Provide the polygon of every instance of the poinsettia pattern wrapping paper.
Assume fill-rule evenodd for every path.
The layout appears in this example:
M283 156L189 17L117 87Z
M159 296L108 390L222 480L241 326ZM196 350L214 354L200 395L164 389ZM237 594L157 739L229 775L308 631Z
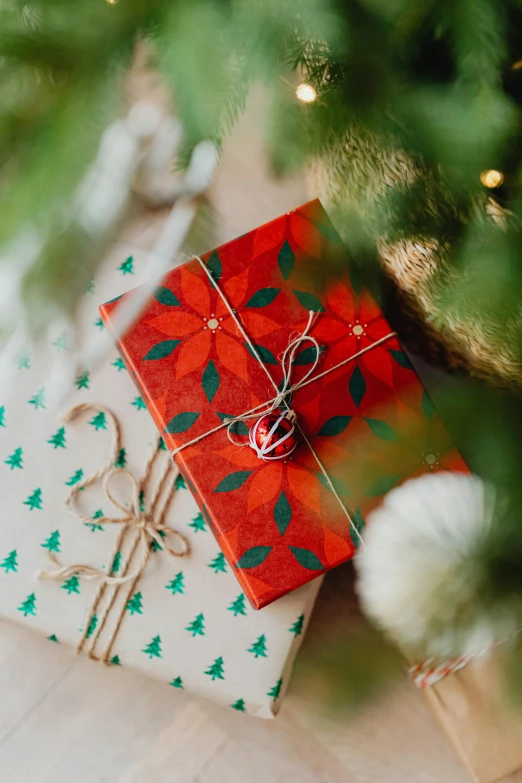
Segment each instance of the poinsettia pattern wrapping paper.
M166 275L137 321L119 342L121 352L167 445L172 452L252 605L259 609L351 558L360 542L365 516L393 486L418 473L444 469L468 471L380 307L365 287L319 201L313 201L190 261ZM231 441L222 419L240 416L273 399L283 380L281 356L307 325L312 311L311 335L320 348L303 343L291 366L291 384L297 384L313 371L306 384L294 389L290 405L298 420L297 446L288 459L265 462L248 446L246 421ZM121 305L121 298L105 303L100 312L109 324Z
M319 587L316 581L257 613L249 605L188 489L181 479L165 520L189 539L191 555L176 559L163 552L154 553L125 610L124 620L111 653L112 665L130 666L165 682L174 691L183 689L259 717L271 718L278 708ZM0 529L0 616L40 631L52 642L77 647L97 585L73 575L60 581L37 580L35 574L48 566L48 551L62 563L84 563L102 569L119 565L106 563L118 531L112 526L100 526L95 519L102 514L117 515L106 498L89 488L79 493L81 510L93 519L88 525L68 515L63 502L73 484L101 467L109 452L109 423L101 410L65 425L49 404L46 383L51 360L69 350L67 334L53 334L45 350L17 356L14 382L0 401L0 471L3 501ZM116 350L93 375L80 373L62 410L81 402L101 404L114 411L122 426L122 448L117 463L139 477L158 433ZM97 305L144 281L145 253L126 254L118 244L83 297L80 319L86 335L103 329Z

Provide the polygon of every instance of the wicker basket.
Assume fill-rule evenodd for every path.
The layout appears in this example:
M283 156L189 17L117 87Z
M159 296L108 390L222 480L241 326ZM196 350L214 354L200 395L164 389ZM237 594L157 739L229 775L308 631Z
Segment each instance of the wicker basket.
M391 306L387 311L393 324L401 338L410 348L427 359L454 372L464 373L486 380L491 384L505 386L520 386L522 382L522 364L517 350L522 332L522 311L502 325L482 313L447 316L440 304L441 284L437 273L442 264L442 254L436 242L405 240L391 245L382 243L379 247L381 263L390 282ZM337 150L332 150L330 159L317 160L308 168L307 181L310 197L318 197L335 220L335 203L348 193L350 198L359 198L361 203L369 202L376 192L367 190L365 183L382 183L381 191L416 177L412 162L388 148L376 153L376 145L361 144L360 138L354 135L346 138L344 145L350 149L350 171L344 188L328 176ZM492 219L502 221L506 215L493 199L489 199L485 207ZM336 225L342 237L342 226Z

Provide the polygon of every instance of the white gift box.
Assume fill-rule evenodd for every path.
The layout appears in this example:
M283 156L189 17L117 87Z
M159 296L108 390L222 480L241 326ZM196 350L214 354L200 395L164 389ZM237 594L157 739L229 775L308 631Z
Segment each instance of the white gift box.
M93 521L87 524L69 514L64 503L74 483L100 470L110 451L110 422L94 410L67 424L60 420L60 414L81 402L105 406L116 414L121 426L123 452L118 462L139 478L158 434L115 350L94 373L77 378L65 403L58 409L49 403L49 370L56 357L68 353L67 335L52 334L47 345L36 353L17 356L13 379L0 398L0 482L3 502L0 523L0 616L37 629L53 642L77 647L87 622L93 624L91 607L100 583L75 574L56 580L38 579L39 570L53 568L49 554L61 565L84 564L118 575L118 564L108 562L121 526L96 523L101 514L113 517L119 514L102 491L101 482L77 493L78 508ZM258 612L249 607L213 536L203 521L189 490L179 482L164 521L188 538L191 554L177 558L163 551L155 551L127 601L127 589L122 585L107 618L122 612L123 619L109 654L112 665L130 666L162 681L174 692L181 688L258 717L273 718L288 682L293 660L302 640L321 580L316 580ZM116 245L96 280L84 294L79 317L86 336L102 328L97 305L141 283L145 277L144 251L126 255L121 245ZM128 506L129 486L118 486L118 498ZM161 452L158 461L170 459L166 452ZM125 562L125 550L119 560Z

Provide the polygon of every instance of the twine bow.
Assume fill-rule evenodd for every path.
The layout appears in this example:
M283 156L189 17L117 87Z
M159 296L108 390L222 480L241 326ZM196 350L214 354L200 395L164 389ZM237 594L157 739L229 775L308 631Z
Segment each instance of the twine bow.
M77 494L86 487L101 480L106 497L121 512L121 516L101 516L96 518L96 525L120 525L120 530L108 561L110 567L105 571L80 563L61 566L54 554L48 553L55 568L38 572L37 578L57 580L80 574L86 580L98 579L100 584L93 600L77 650L81 652L87 640L91 639L90 657L107 662L122 621L127 601L144 572L155 543L158 550L163 551L173 557L182 557L189 553L189 543L180 532L164 524L163 520L175 488L176 473L170 458L165 460L156 484L150 494L151 499L147 510L141 510L140 494L151 479L153 469L158 457L159 436L155 443L146 464L143 478L139 482L129 470L114 467L120 448L121 435L118 421L112 412L103 406L92 404L79 404L65 414L64 421L71 421L82 413L95 411L104 413L111 429L112 439L109 459L105 466L73 486L65 502L66 508L75 519L86 524L92 524L92 518L84 516L76 507ZM128 585L127 595L108 640L105 650L99 658L95 653L95 648L120 590L123 585ZM110 482L118 474L125 475L130 482L131 492L128 506L121 503L111 491ZM128 553L123 555L120 568L122 576L113 576L110 572L117 552L121 552L126 539L131 539ZM113 587L99 617L97 611L109 587ZM89 631L95 615L97 619L95 633ZM170 537L172 546L167 543Z
M295 412L286 405L286 401L294 392L303 387L315 372L321 353L321 349L316 339L309 334L318 314L309 310L309 316L307 324L303 332L291 339L280 360L281 368L283 372L283 380L277 395L271 400L258 406L245 414L226 420L228 437L234 445L243 446L248 445L248 441L238 442L232 437L232 427L239 421L247 421L273 412L282 406L287 406L286 417L294 423L297 419ZM310 342L315 349L315 357L312 365L298 382L291 383L292 372L298 351L305 342Z

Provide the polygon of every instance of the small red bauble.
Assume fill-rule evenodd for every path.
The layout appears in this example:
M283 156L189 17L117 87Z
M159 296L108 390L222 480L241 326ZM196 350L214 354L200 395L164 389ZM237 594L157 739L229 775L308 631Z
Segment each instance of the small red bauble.
M265 415L258 419L252 426L249 433L249 443L260 459L267 461L282 459L288 457L297 445L295 434L295 426L294 422L287 413L274 412Z

